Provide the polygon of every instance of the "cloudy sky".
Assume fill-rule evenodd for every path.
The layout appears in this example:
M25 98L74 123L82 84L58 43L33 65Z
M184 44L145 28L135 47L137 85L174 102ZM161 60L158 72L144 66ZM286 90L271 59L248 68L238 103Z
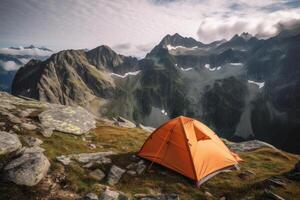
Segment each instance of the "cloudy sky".
M173 34L177 32L182 35L192 37L206 43L221 39L229 39L236 33L246 32L263 37L269 37L277 33L282 24L300 20L300 0L184 0L0 0L0 46L22 46L31 44L48 47L56 50L74 48L93 48L102 44L108 45L121 54L142 56L156 44L167 34Z

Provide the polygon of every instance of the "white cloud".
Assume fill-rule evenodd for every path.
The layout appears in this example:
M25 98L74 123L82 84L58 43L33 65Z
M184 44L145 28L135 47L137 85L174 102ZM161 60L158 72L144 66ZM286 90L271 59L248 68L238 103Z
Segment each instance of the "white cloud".
M9 71L14 71L19 69L21 65L19 65L13 61L1 61L0 59L0 66L2 66L4 70Z
M183 0L171 1L149 0L128 0L124 1L114 0L83 0L79 1L69 0L0 0L0 43L21 44L27 45L32 44L45 45L53 49L80 48L93 48L102 44L108 45L112 47L122 44L130 44L128 49L120 47L115 49L128 54L141 55L146 53L145 49L140 47L144 45L152 46L160 41L163 36L177 32L182 35L196 38L204 42L209 42L216 39L229 38L235 34L245 31L255 34L272 35L277 31L275 24L280 21L294 19L299 19L300 11L297 7L289 7L286 0L263 0L240 0L236 1L226 0Z
M13 55L17 55L38 56L48 56L52 54L54 52L45 51L37 48L29 49L24 49L23 47L19 47L19 49L3 48L0 49L0 54Z

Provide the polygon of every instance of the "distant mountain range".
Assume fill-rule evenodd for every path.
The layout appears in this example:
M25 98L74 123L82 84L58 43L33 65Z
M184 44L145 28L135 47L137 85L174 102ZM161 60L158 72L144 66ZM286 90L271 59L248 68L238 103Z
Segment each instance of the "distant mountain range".
M44 60L49 57L52 53L55 53L53 51L47 48L43 47L36 47L32 45L31 45L27 47L18 47L0 48L0 91L5 91L9 92L11 87L12 81L17 70L22 66L32 59L39 59Z
M99 116L115 117L121 116L146 125L157 126L166 120L180 115L184 115L201 120L212 128L223 137L238 140L254 138L264 140L290 152L300 152L300 59L298 55L300 51L300 32L294 30L285 30L276 36L265 40L259 39L247 33L233 36L229 41L221 40L208 44L204 44L192 38L187 38L177 34L165 36L158 45L149 52L144 59L139 60L133 57L127 57L114 52L109 46L101 46L91 50L66 50L54 54L44 61L32 60L18 70L12 85L12 93L44 101L69 105L81 105Z

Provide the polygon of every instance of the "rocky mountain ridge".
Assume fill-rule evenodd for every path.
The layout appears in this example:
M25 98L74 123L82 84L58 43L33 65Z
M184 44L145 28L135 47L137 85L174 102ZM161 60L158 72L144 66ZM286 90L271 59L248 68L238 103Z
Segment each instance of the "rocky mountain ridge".
M299 59L296 54L299 50L299 33L289 30L294 34L281 34L269 39L261 40L246 33L233 36L231 40L204 44L193 39L183 37L178 34L168 35L143 59L139 60L119 55L107 46L102 46L86 52L81 50L70 50L59 52L43 62L34 61L29 63L18 71L14 81L12 91L13 95L19 95L50 102L68 105L81 105L98 116L114 117L121 116L136 122L152 126L157 126L168 119L180 115L184 115L198 119L207 124L222 136L236 141L254 138L264 140L290 152L300 152L299 146L296 142L300 137L297 131L300 127L298 92L299 87Z

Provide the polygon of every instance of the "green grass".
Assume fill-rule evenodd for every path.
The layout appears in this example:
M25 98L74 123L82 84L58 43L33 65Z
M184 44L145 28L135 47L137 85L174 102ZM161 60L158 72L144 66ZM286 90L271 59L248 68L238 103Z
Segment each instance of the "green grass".
M113 187L130 195L138 193L178 193L183 200L198 199L218 199L224 195L229 199L240 199L246 196L253 196L260 200L265 188L269 188L265 180L270 177L275 176L281 177L288 185L284 188L272 188L270 189L287 199L300 199L300 183L288 180L284 175L288 171L293 168L294 164L299 160L300 156L290 154L268 148L264 148L255 151L242 153L239 154L245 162L241 162L241 170L220 174L211 179L199 188L195 187L194 182L177 173L158 165L153 164L152 168L142 175L133 177L125 174L119 184ZM131 158L140 148L149 134L140 129L130 129L104 125L100 123L97 128L85 136L76 136L55 132L51 138L44 138L38 133L27 133L44 140L43 148L47 149L45 153L51 161L51 167L50 174L55 174L63 168L66 176L65 184L67 189L82 194L93 191L99 194L103 188L104 181L100 183L89 178L88 174L90 170L82 168L79 164L75 163L65 167L55 159L57 156L83 152L114 151L119 153L111 157L114 164L124 168L131 162ZM7 194L17 194L38 195L36 191L38 187L28 188L21 187L10 184L0 185L0 199L7 199ZM257 174L246 179L242 179L239 175L249 170ZM205 191L209 191L215 197L209 198L204 195ZM108 172L110 166L100 166L103 171ZM88 143L96 144L97 148L93 149L89 148ZM18 200L22 199L22 195L20 195ZM83 137L90 141L84 141Z

